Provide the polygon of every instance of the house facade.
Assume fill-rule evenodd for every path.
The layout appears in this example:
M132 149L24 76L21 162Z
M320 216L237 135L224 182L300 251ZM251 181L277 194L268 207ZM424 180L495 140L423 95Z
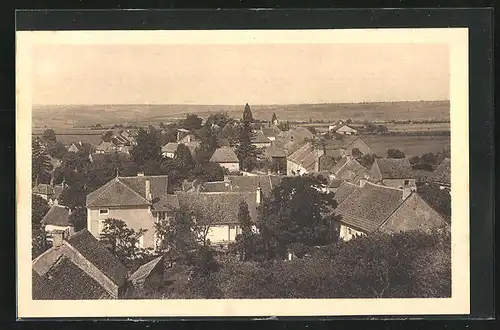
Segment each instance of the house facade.
M240 169L239 161L232 147L227 146L223 146L215 150L210 160L210 162L216 163L225 168L231 172L238 172Z
M320 149L315 147L312 143L307 143L298 149L293 153L287 157L287 175L291 176L294 175L300 175L315 172L319 172L320 168L320 159L323 155L324 151Z
M59 205L53 205L41 220L41 224L47 234L47 240L53 243L53 237L55 232L62 231L66 231L70 232L70 233L74 231L73 226L70 220L71 210L67 207Z
M335 130L336 133L342 135L354 135L358 134L358 131L355 129L349 126L344 124Z
M412 172L411 166L408 159L404 158L400 159L384 158L375 159L369 174L370 180L375 183L379 183L389 187L401 188L408 187L415 191L416 189L416 180Z
M168 194L168 176L145 176L141 174L135 177L117 177L88 195L86 200L87 214L87 230L99 239L104 227L104 221L109 218L123 220L129 228L136 230L144 229L148 231L139 239L139 246L145 248L156 248L158 241L155 229L155 223L162 220L167 220L172 217L175 211L178 207L178 201L175 195Z
M449 228L449 226L444 217L430 206L415 192L408 188L401 189L379 185L364 181L362 181L360 186L351 188L333 213L340 216L340 220L337 224L339 235L342 240L349 240L356 236L367 235L378 231L392 233L414 230L420 230L427 231L433 229Z

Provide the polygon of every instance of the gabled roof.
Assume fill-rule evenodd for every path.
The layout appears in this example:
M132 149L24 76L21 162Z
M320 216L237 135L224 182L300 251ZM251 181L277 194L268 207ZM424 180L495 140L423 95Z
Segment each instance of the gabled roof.
M215 150L210 160L210 162L221 163L238 163L239 161L232 147L223 146Z
M127 268L100 242L86 229L83 229L73 234L67 241L68 243L111 280L119 287L125 283L128 272Z
M288 157L287 160L292 162L298 165L300 165L305 169L309 171L314 171L316 162L319 162L319 159L323 152L322 150L315 149L311 143L307 143L301 147Z
M367 169L354 159L349 159L333 173L337 179L339 179L352 182L358 184L360 179L364 178L367 173Z
M183 143L185 144L190 142L194 142L196 138L195 135L191 134L189 134L185 136L178 141L179 143Z
M342 124L335 128L336 131L338 131L342 129L347 130L345 129L352 131L358 131L354 128L353 128L346 124Z
M96 150L104 151L113 150L117 147L112 141L102 141L96 148Z
M341 158L330 170L330 171L332 174L336 174L342 168L347 164L348 160L347 158Z
M118 178L115 178L86 196L86 207L105 207L128 206L132 206L149 205L150 203L141 195L136 192Z
M105 289L95 280L87 274L67 257L61 256L54 264L45 275L41 276L33 270L33 280L32 295L34 300L82 300L105 299L111 298Z
M372 232L378 229L399 206L404 202L402 190L383 186L367 183L354 191L336 208L335 213L342 216L341 222L349 226L365 232Z
M271 140L270 140L265 136L263 132L259 130L255 133L255 137L252 139L252 143L271 143Z
M41 221L41 224L45 226L46 225L60 226L61 227L71 226L69 218L70 212L69 214L69 209L63 206L57 205L53 205L45 215Z
M348 182L342 181L339 186L337 190L334 195L334 199L336 200L338 204L342 203L347 197L355 191L360 188L359 186Z
M280 132L279 128L272 126L274 127L266 127L262 128L262 132L264 135L265 136L269 138L270 137L274 137L278 136L278 135L281 131Z
M163 261L163 256L160 256L142 265L130 276L128 280L133 283L140 282L144 281L151 273L157 266L162 267L163 265L158 263Z
M265 153L267 157L274 158L285 158L287 155L287 153L285 149L280 147L273 143L267 149L266 147Z
M411 166L408 159L406 158L397 159L393 158L378 158L373 162L379 167L382 179L407 179L412 177L412 171Z
M248 203L251 219L255 222L257 218L257 205L256 200L257 196L256 192L220 192L210 193L202 192L198 193L182 192L178 192L179 202L181 209L201 212L201 222L204 219L214 219L213 225L239 224L238 215L240 203L242 200Z
M120 180L145 199L147 198L145 189L147 180L151 181L150 182L150 191L153 199L168 193L168 175L158 175L156 176L139 176L123 177L119 177L119 181Z
M249 192L255 192L259 186L264 194L268 196L273 188L273 184L271 181L271 175L259 175L257 176L227 176L227 180L228 179L232 187L232 191Z
M178 143L173 142L169 142L162 147L161 151L165 153L175 153L177 149L178 145Z
M329 188L339 188L343 181L338 179L333 179L329 182L328 187Z
M447 184L451 184L451 159L449 158L445 158L441 163L435 170L431 178L432 181L435 182Z
M33 189L33 193L38 194L46 195L51 196L49 195L54 195L54 190L52 186L48 184L40 184Z

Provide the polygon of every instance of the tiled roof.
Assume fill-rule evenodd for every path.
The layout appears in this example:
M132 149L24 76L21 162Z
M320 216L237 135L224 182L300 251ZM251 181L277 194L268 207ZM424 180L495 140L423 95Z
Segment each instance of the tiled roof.
M231 185L229 182L225 181L217 181L215 182L206 182L201 185L200 190L200 191L205 192L224 192L231 191Z
M146 181L149 180L150 184L151 194L153 199L162 195L167 194L168 190L168 175L159 175L155 176L143 176L121 177L118 179L124 183L134 191L141 196L146 199L147 198L145 189L146 185Z
M70 226L71 224L69 220L69 209L63 206L57 205L53 205L46 214L41 221L42 226L43 225L48 225L59 226L63 227Z
M393 158L379 158L375 160L376 165L377 163L379 168L383 179L406 179L412 177L412 173L411 166L408 159L406 158L397 159Z
M262 131L258 131L255 133L255 137L252 139L252 143L271 143L271 140L270 140L266 137Z
M349 159L346 163L335 172L334 173L337 179L353 182L352 183L358 184L360 179L364 178L367 173L367 169L360 164L354 159Z
M272 145L267 148L266 147L265 153L267 157L274 158L283 158L287 156L287 153L285 149L280 147L273 143Z
M111 151L115 149L116 147L116 146L113 142L109 141L102 141L96 148L96 150L105 151Z
M341 158L330 170L330 172L333 174L337 173L340 169L345 166L348 160L347 158Z
M39 184L38 186L33 189L33 193L38 194L49 195L53 195L54 193L54 189L48 184Z
M334 195L334 199L336 200L338 204L342 203L349 195L361 187L357 186L359 185L354 185L354 184L343 181L338 187L338 188Z
M56 198L60 198L59 197L62 192L64 188L63 185L54 185L53 190L54 188L54 194L53 198L58 199Z
M296 164L300 165L304 168L309 171L313 171L315 169L315 165L319 160L319 158L323 152L319 149L315 149L311 143L307 143L301 147L288 157L287 161L288 160Z
M82 300L105 299L111 298L104 288L98 282L88 275L79 267L66 257L62 256L49 270L45 275L40 276L33 270L33 283L32 294L34 300Z
M450 184L451 184L451 162L450 158L445 158L441 163L435 170L432 176L432 181L441 183Z
M163 256L160 256L156 258L139 267L128 279L130 282L135 283L139 281L144 281L162 260L163 260ZM164 265L159 265L160 268Z
M115 178L86 196L86 207L102 207L125 206L130 206L149 205L150 203L143 197L129 187L118 178Z
M114 152L110 153L92 153L90 156L91 161L95 164L103 163L105 162L109 162L113 160L123 161L127 161L131 159L130 155L124 152Z
M269 175L261 175L257 176L229 176L227 177L230 182L232 187L232 191L249 192L255 192L259 186L264 194L268 196L273 188L273 183L272 185L271 179Z
M231 147L224 146L217 149L215 151L212 156L210 160L210 162L221 163L238 163L239 161L235 153Z
M100 242L86 229L84 229L77 232L70 237L67 242L110 279L119 287L123 285L128 274L127 268Z
M175 153L177 149L178 145L178 143L173 142L169 142L162 147L161 151L165 153Z
M156 198L158 199L153 199L153 209L156 211L173 211L179 208L179 203L178 199L176 195L169 194L165 194L158 197Z
M341 203L338 206L334 213L342 216L341 222L349 226L360 230L364 232L372 232L378 229L388 218L403 202L403 192L397 189L366 183L364 186L357 189L353 192Z
M331 188L339 188L343 181L341 180L336 179L332 179L329 183L328 187Z
M213 225L239 224L238 215L240 202L243 200L247 202L252 220L256 222L257 214L256 192L237 192L195 193L177 192L181 209L189 210L196 213L201 211L201 217L198 221L203 221L203 219L214 219Z

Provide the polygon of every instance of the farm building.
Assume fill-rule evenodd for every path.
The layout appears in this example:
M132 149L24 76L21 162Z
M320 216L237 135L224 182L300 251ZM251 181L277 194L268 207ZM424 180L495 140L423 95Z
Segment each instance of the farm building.
M210 160L210 162L216 163L232 172L238 172L240 169L239 165L239 161L232 147L225 146L217 149L213 154Z
M306 143L292 154L288 156L287 161L287 175L300 175L313 172L319 172L320 161L320 157L323 156L323 150L317 148L311 143Z
M117 151L118 149L117 145L114 142L110 141L103 141L96 147L95 152L98 153L112 153Z
M408 187L416 191L416 181L412 172L411 166L407 158L396 159L392 158L377 158L374 162L371 168L369 176L371 181L375 183L380 183L386 186L399 188Z
M266 137L262 131L263 130L259 130L255 132L255 136L252 140L252 145L253 145L257 148L266 148L270 146L271 144L271 140Z
M408 188L399 189L370 183L363 180L360 186L351 185L350 190L340 203L333 213L342 217L337 225L340 238L344 240L349 240L356 236L369 234L378 231L392 233L413 230L426 230L448 228L448 223L441 215L428 204L415 192Z
M59 205L53 205L41 220L41 224L47 234L47 239L52 242L53 238L53 233L56 231L73 231L73 226L70 220L71 210L67 207Z
M359 184L360 180L365 178L368 174L368 170L360 164L355 159L351 158L342 158L338 163L334 165L330 172L333 176L333 178L344 181L348 181L355 184Z

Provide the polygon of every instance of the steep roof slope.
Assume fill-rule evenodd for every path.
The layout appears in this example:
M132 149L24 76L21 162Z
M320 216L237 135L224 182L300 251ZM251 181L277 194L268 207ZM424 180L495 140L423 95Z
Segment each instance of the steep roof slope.
M337 190L334 195L334 199L336 200L338 204L342 203L349 195L355 191L361 187L345 181L340 183Z
M411 166L408 159L406 158L397 159L393 158L378 158L374 160L374 164L377 164L383 179L407 179L412 177L412 171Z
M378 229L388 218L403 202L403 191L396 189L367 183L352 193L340 204L334 212L342 216L342 222L351 227L356 228L364 232L372 232Z
M238 163L239 161L232 147L224 146L215 150L210 160L210 162L221 163Z
M42 226L43 225L48 225L59 226L63 227L70 226L71 224L69 220L69 209L63 206L57 205L53 205L46 214L41 221Z
M432 181L447 184L451 184L451 159L446 157L436 169L431 177Z

